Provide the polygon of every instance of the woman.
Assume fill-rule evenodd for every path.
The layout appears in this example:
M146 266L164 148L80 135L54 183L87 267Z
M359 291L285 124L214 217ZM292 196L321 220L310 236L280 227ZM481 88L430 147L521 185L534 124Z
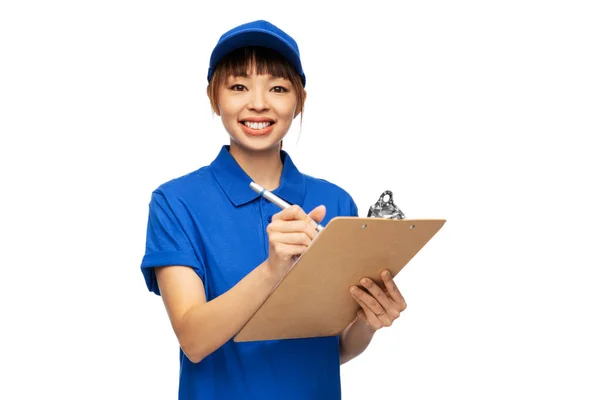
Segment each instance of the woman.
M369 280L362 282L363 288L352 287L351 294L361 306L357 318L340 337L333 337L236 343L232 339L265 300L274 286L292 266L294 258L305 250L317 233L316 222L324 225L334 216L357 216L356 204L348 193L332 183L300 173L287 153L281 150L281 144L293 120L302 113L306 94L304 87L306 82L296 42L282 30L265 21L255 21L235 28L221 36L211 56L207 92L214 112L219 115L230 139L210 165L163 184L153 192L150 204L146 251L141 267L149 289L162 297L173 328L181 345L179 399L340 399L340 364L360 354L367 347L376 329L391 325L406 305L389 274L382 277L386 287L381 288ZM282 211L252 191L248 185L252 180L295 206Z

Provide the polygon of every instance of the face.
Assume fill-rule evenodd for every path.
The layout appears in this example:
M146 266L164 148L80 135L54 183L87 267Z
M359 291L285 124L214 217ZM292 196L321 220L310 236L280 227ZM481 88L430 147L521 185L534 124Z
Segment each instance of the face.
M259 75L253 74L246 77L229 77L224 84L218 90L218 113L231 139L231 146L244 151L262 151L275 149L279 150L280 142L287 133L293 120L300 112L297 108L297 97L292 84L289 80L268 75Z

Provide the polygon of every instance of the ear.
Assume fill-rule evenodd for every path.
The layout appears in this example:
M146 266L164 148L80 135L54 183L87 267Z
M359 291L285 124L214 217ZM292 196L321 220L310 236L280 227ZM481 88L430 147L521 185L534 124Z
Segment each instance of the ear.
M303 104L307 103L306 102L307 94L306 90L303 90ZM303 110L302 108L298 108L295 113L294 118L298 116Z
M220 116L220 111L219 113L218 107L214 108L211 101L211 107L213 112L218 116ZM210 85L208 85L206 91L207 96L209 99L209 103L210 101Z

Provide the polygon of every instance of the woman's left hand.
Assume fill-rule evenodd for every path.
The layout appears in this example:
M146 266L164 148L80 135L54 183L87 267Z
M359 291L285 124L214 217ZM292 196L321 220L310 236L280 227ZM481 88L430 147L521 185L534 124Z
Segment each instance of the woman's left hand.
M406 309L406 303L388 270L384 270L381 275L384 284L383 288L377 285L375 282L368 278L361 279L360 283L365 289L353 285L350 289L351 295L361 307L358 311L358 319L362 321L371 330L376 331L383 327L389 327L399 317L401 312Z

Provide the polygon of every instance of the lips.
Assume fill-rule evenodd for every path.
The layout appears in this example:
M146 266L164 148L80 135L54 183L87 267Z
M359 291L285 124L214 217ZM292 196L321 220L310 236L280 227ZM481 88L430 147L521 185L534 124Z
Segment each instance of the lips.
M275 123L276 122L272 120L267 118L249 118L239 122L244 132L250 135L256 136L265 135L271 132Z
M256 130L261 130L266 128L271 125L271 122L267 121L261 122L255 122L245 121L243 124L247 127Z

